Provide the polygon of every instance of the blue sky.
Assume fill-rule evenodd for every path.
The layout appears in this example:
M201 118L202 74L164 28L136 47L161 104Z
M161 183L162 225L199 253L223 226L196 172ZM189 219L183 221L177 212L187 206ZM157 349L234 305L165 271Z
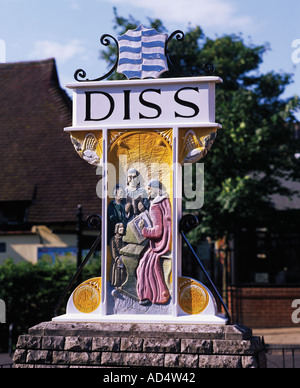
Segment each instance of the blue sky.
M96 78L106 72L106 63L98 59L101 47L99 37L104 33L117 34L113 29L113 6L117 6L120 16L127 16L131 14L147 26L147 17L162 19L170 34L176 29L188 30L188 26L200 25L207 36L213 38L220 35L241 32L246 42L251 42L257 46L269 42L271 50L266 53L260 71L267 72L272 70L294 73L294 84L288 87L284 97L300 94L300 64L294 64L292 60L292 42L300 38L300 0L294 0L131 0L53 0L49 1L35 0L0 0L0 39L5 42L7 62L35 60L55 57L62 87L69 82L73 82L74 71L79 68L85 69L90 78ZM0 61L3 42L0 46Z

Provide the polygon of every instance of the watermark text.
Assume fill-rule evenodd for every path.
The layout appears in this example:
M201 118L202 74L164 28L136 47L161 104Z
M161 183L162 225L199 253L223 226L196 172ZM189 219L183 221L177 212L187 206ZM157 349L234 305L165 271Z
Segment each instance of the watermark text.
M300 62L300 39L294 39L292 43L292 48L295 49L292 54L292 62L295 64L299 64Z
M292 322L295 324L299 324L300 322L300 299L297 299L292 302L292 308L295 309L292 314Z
M182 164L153 163L146 165L141 162L131 164L127 163L126 155L121 155L118 169L113 163L108 163L97 168L96 172L101 178L96 186L96 194L101 199L107 197L113 199L116 187L122 187L124 190L128 184L128 179L127 174L129 170L134 169L139 173L139 187L144 188L147 192L148 183L154 179L159 181L162 185L163 191L170 195L172 191L176 199L186 199L185 205L187 210L198 210L202 208L204 203L204 163L180 165ZM177 171L179 177L183 177L182 185L183 191L179 190L175 194L173 191L173 171ZM107 185L104 184L106 179Z

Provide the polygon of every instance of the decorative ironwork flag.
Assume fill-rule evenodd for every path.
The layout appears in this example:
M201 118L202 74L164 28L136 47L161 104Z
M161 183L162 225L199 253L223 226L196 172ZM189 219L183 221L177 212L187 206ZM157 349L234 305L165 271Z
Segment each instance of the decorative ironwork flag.
M148 29L141 25L136 30L129 30L122 36L118 37L119 47L119 60L117 72L124 74L129 79L137 78L141 79L150 78L158 78L163 72L168 71L167 59L165 53L165 47L167 39L167 34L161 34L155 28Z

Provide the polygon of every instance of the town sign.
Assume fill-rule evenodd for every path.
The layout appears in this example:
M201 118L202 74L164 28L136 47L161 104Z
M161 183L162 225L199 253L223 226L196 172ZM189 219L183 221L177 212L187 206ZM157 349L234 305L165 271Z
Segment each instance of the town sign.
M118 48L118 59L113 69L125 75L129 80L116 81L88 80L83 70L78 70L75 74L76 83L68 84L68 88L73 90L73 125L64 130L70 133L72 144L80 157L96 167L101 177L99 194L102 202L101 247L101 274L95 274L95 278L86 280L74 290L68 302L66 314L54 318L55 321L90 322L147 322L225 324L227 319L218 314L215 297L216 290L211 281L209 286L202 285L198 280L182 276L182 234L185 229L182 225L186 219L182 215L182 165L199 161L210 149L221 125L215 122L215 85L223 80L212 75L188 78L158 79L160 75L168 70L169 59L167 46L172 37L182 40L178 31L169 36L141 26L114 40ZM102 38L102 43L108 45L108 34Z

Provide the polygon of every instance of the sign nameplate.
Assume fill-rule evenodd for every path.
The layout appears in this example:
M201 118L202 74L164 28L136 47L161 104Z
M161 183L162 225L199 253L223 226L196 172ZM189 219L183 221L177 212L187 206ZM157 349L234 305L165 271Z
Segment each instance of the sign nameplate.
M179 125L203 125L213 126L215 119L215 84L223 81L218 77L197 77L193 78L162 79L154 80L114 81L99 83L91 83L71 84L66 86L74 91L73 127L80 129L87 127L101 128L106 127L128 127L128 128L160 125L171 125L175 123Z

